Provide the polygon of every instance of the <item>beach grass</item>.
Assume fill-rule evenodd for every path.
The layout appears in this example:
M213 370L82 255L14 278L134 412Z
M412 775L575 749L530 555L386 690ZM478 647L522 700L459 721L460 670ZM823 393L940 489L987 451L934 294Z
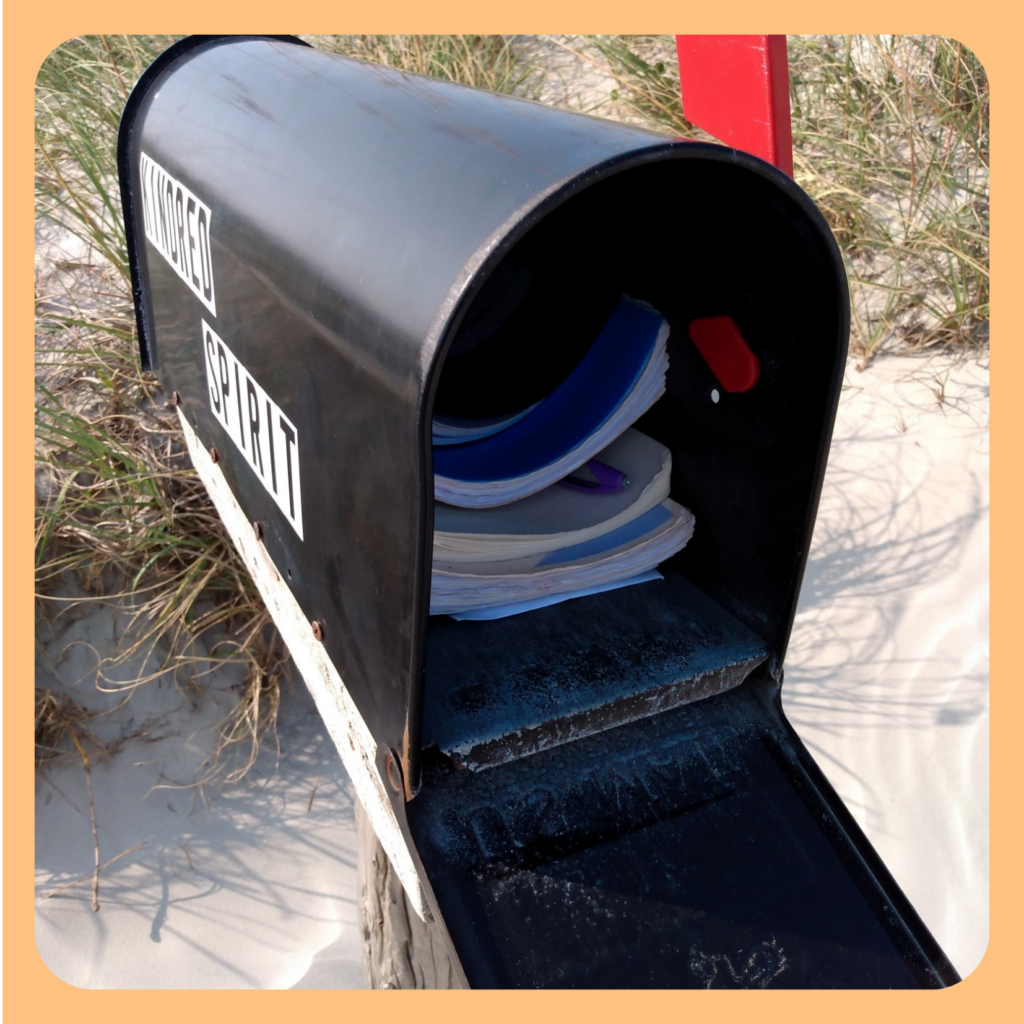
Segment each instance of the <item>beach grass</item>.
M535 98L543 79L543 69L521 58L513 38L497 35L364 35L342 36L302 37L318 48L350 57L493 92Z
M987 341L989 316L989 88L985 70L972 52L954 40L933 36L795 36L788 39L795 178L823 212L844 255L850 280L853 319L852 348L866 360L883 348L977 345ZM673 136L705 137L685 119L679 100L679 78L672 37L600 37L593 40L615 82L614 97L629 117Z

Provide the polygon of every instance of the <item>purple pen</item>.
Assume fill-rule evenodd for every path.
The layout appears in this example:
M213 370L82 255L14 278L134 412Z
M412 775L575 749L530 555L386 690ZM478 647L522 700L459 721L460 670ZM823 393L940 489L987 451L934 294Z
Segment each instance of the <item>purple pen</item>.
M572 473L559 482L574 489L596 494L611 494L622 490L630 484L627 476L616 469L596 459L591 459L584 466L592 473L596 480L592 481Z

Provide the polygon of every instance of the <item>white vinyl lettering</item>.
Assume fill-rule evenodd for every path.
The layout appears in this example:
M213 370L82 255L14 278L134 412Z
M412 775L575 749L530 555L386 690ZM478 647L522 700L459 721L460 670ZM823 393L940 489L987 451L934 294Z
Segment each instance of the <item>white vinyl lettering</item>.
M185 186L174 178L146 154L142 154L140 161L143 219L146 237L158 250L181 278L215 317L216 311L210 242L211 210Z
M303 540L298 431L293 424L206 321L202 320L202 338L211 410L299 536Z

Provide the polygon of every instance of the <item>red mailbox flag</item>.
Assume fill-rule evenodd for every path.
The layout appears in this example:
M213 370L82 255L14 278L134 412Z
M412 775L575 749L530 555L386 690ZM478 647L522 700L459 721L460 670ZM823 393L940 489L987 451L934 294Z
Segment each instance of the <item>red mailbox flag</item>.
M793 175L792 139L786 43L785 35L680 35L676 37L684 113L688 120L729 146L751 153L771 163L789 175Z

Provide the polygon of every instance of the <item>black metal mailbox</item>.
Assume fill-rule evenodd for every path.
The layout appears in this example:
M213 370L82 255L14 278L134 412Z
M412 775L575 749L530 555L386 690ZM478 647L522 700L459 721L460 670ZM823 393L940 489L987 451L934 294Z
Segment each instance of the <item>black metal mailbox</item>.
M649 132L339 58L283 37L193 37L172 48L143 75L122 118L119 161L142 359L176 395L190 449L330 727L362 800L416 907L442 923L459 976L473 986L944 986L958 977L781 714L782 667L815 516L847 348L848 302L843 265L823 219L792 180L755 158L727 148L665 139ZM448 351L485 287L514 258L570 304L602 282L654 305L672 325L667 392L640 424L673 453L672 494L696 513L695 539L667 565L663 584L600 594L490 623L429 616L433 523L432 414ZM692 324L727 313L739 327L760 368L755 386L728 390L693 336ZM572 355L527 336L521 357L543 367Z

